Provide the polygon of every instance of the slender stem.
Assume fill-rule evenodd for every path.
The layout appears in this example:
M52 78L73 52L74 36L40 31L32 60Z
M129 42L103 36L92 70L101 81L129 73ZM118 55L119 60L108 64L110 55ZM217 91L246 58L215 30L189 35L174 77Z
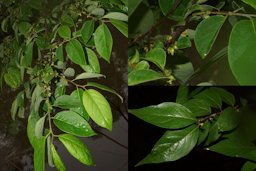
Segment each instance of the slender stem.
M191 15L195 16L199 16L207 14L209 15L213 14L214 15L219 15L234 16L238 16L250 18L252 17L256 17L256 14L251 14L239 13L228 11L205 11L203 12L198 12Z
M66 79L68 82L76 86L76 87L80 87L81 88L86 89L86 85L82 85L78 84L71 80L67 79Z

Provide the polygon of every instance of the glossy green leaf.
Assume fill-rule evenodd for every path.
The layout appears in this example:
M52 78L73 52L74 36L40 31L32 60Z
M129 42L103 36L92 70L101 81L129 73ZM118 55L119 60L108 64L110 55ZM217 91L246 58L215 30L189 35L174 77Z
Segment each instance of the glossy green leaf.
M38 139L42 137L43 136L43 132L44 128L45 119L47 115L46 115L42 117L36 122L35 129L35 135Z
M157 72L153 70L148 69L146 70L140 70L132 71L132 72L128 74L128 84L129 86L133 86L139 84L152 81L163 79L166 79L166 77L162 75L163 74Z
M86 48L86 52L88 57L89 65L93 68L96 73L100 73L100 65L98 59L98 58L95 53L94 51L89 48Z
M58 137L59 139L63 144L71 155L82 163L90 166L94 166L95 165L93 161L92 156L86 145L80 140L77 138L71 135L65 134L63 134Z
M256 2L253 0L242 0L243 2L249 5L255 9L256 9Z
M19 69L11 67L12 68L8 68L7 73L4 74L4 79L7 85L8 85L12 88L15 89L19 87L21 83L21 74Z
M94 34L94 39L97 52L108 62L110 62L110 59L112 51L113 41L111 33L108 28L106 24L101 24L96 30Z
M111 108L108 102L102 94L95 90L91 89L87 90L85 90L83 96L83 103L86 110L92 120L100 126L107 129L111 131L112 129L112 124L113 120L112 115Z
M155 48L153 49L146 54L146 58L145 59L152 62L156 65L161 69L164 70L166 62L166 52L161 48Z
M85 43L87 43L91 37L94 31L94 29L95 21L93 20L87 20L83 25L81 31L82 38Z
M234 129L238 126L240 119L240 113L236 111L236 109L232 107L229 107L227 108L221 112L221 113L218 119L217 124L220 131L230 131Z
M58 97L54 103L53 106L58 107L63 109L67 109L77 107L79 107L80 103L81 102L77 99L69 95L63 95L59 97Z
M212 16L206 19L205 19L197 26L195 36L195 44L198 51L200 55L203 59L207 56L211 49L216 39L221 28L224 23L226 18L223 16Z
M32 66L31 65L33 57L33 50L34 42L30 42L27 46L26 48L25 55L21 57L21 61L20 62L21 66L26 67Z
M128 16L126 14L118 12L111 12L102 17L105 18L117 20L124 21L128 21Z
M176 103L183 104L188 100L189 87L187 86L180 86L177 92Z
M104 75L95 73L84 73L77 75L75 79L72 81L84 79L96 78L105 77Z
M247 161L243 166L241 169L241 171L255 171L256 167L256 163L255 162Z
M157 126L163 128L173 129L177 129L185 127L191 125L191 124L196 123L196 119L191 112L191 111L182 105L181 104L169 102L165 102L158 105L154 105L138 109L130 109L129 112L130 113L143 120L149 123Z
M211 89L207 89L194 96L194 98L199 99L201 99L205 101L212 107L220 109L222 105L222 101L220 95L218 93L217 94L215 90Z
M199 130L197 126L193 125L184 129L172 131L166 131L164 135L160 138L151 151L151 153L140 162L137 164L140 165L150 163L160 163L164 162L175 161L187 155L195 146L197 142Z
M54 117L54 123L58 128L64 132L78 136L84 137L88 137L96 135L95 134L95 132L94 132L89 124L83 117L76 113L72 111L64 111L57 113Z
M224 102L229 105L234 106L235 104L235 98L233 94L222 88L215 87L211 87L212 90L219 94L223 102Z
M47 138L43 137L41 138L37 141L36 142L34 149L34 170L37 171L44 171L45 169L45 149L46 139Z
M61 38L68 40L71 38L71 31L69 27L65 25L64 26L60 26L58 30L58 33Z
M51 150L54 163L54 165L58 171L66 171L66 169L59 155L54 146L54 144L51 144Z
M66 46L66 51L70 60L76 64L81 65L85 65L86 63L85 56L83 48L81 44L78 40L74 39L70 40Z
M107 86L100 84L92 82L88 82L86 85L86 86L93 87L106 91L114 94L119 98L120 98L120 99L123 103L123 99L122 96L118 94L115 90L112 89Z
M111 19L110 21L113 25L114 26L126 37L128 38L128 24L121 21Z
M158 0L159 4L160 7L164 15L165 15L171 10L175 3L175 1L173 0Z
M183 104L186 107L193 113L193 116L198 117L204 116L206 115L210 115L211 113L211 108L207 101L206 101L202 99L192 99L188 101Z
M228 57L229 65L231 69L233 74L240 85L256 85L255 72L256 74L256 63L255 56L256 50L255 46L256 36L255 28L251 20L242 20L237 23L233 28L230 37L229 42L228 53Z

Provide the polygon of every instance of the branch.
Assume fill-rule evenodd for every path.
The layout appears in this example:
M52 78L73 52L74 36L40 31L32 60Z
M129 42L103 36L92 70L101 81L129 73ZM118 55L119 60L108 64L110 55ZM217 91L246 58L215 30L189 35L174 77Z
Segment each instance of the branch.
M208 15L214 14L212 15L219 15L234 16L238 16L250 18L252 17L256 17L256 14L251 14L239 13L228 11L206 11L202 12L198 12L191 15L193 16L197 16Z

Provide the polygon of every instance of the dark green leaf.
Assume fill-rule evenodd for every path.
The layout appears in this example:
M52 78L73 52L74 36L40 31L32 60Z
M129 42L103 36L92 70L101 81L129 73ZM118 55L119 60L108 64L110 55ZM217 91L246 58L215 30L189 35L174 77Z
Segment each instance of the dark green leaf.
M176 103L183 104L188 100L188 98L189 88L186 86L180 86L177 92Z
M146 54L146 58L145 59L152 62L156 65L161 69L164 70L166 62L166 52L161 48L155 48L153 49Z
M214 142L220 138L221 134L219 132L218 125L216 121L212 121L214 122L210 125L209 133L207 139L205 143L206 146Z
M71 27L75 25L73 20L72 17L67 14L63 14L61 17L61 21L63 25L67 25L67 26Z
M87 20L83 25L81 31L83 41L86 43L88 42L92 35L94 30L94 26L95 24L94 20Z
M235 104L235 98L233 94L229 92L222 88L214 87L210 88L215 91L215 92L219 94L223 102L224 102L229 105L234 106Z
M64 61L63 50L63 46L62 45L60 46L56 49L56 58L60 61Z
M128 10L129 8L128 13L130 17L131 13L132 15L135 10L139 5L142 1L143 0L130 0L128 4Z
M63 95L59 97L58 97L54 103L54 106L57 107L64 109L74 108L75 107L79 107L80 103L81 102L77 99L69 95Z
M222 16L210 16L209 18L205 19L197 26L195 36L195 44L198 51L200 55L203 59L207 56L211 49L216 39L221 28L225 21L226 17Z
M199 136L197 144L199 145L204 142L207 138L209 133L210 127L211 126L209 121L208 121L204 123L203 126L200 127Z
M74 39L72 39L66 46L66 51L70 60L76 64L81 65L85 65L86 63L85 56L83 48L81 44L78 40Z
M201 99L192 99L183 104L186 107L193 113L193 116L198 117L204 116L206 115L210 115L211 113L211 108L209 104L205 100Z
M241 169L241 171L255 171L256 167L256 163L255 162L247 161L243 166Z
M76 113L71 111L64 111L57 113L54 117L54 124L61 130L67 133L72 134L77 136L86 137L94 136L95 134L95 132L94 132L89 124L83 117Z
M21 57L21 66L26 67L32 66L31 65L33 57L33 50L34 42L30 42L27 46L26 48L25 55Z
M220 109L222 105L222 103L220 95L217 93L212 89L207 89L194 96L194 98L199 99L201 99L205 101L212 107Z
M21 22L19 25L19 32L23 35L27 35L31 28L32 27L30 23L26 22Z
M165 15L170 11L173 6L174 6L175 2L174 0L159 0L158 3L159 1L159 5L164 15Z
M130 113L143 120L147 122L162 128L175 129L177 129L185 127L190 125L194 123L196 123L196 119L191 112L191 111L182 105L177 103L167 102L158 105L154 105L138 109L130 109L129 112Z
M84 164L91 166L93 166L95 165L93 161L92 156L86 145L80 140L77 138L71 135L65 134L63 134L59 136L59 139L63 144L69 152L71 155Z
M85 109L89 115L92 120L100 126L107 129L111 131L112 129L112 124L113 120L112 115L111 108L108 102L102 94L95 90L91 89L87 90L85 90L83 96L83 102Z
M140 162L137 164L140 165L150 163L160 163L164 162L175 161L187 155L195 146L197 142L198 136L199 131L198 126L193 125L191 126L181 130L170 131L166 131L164 135L160 138L153 148L150 154Z
M19 70L16 68L15 68L11 67L13 68L8 68L7 73L4 74L4 79L7 85L11 86L10 87L15 89L19 87L21 83L21 75L20 70Z
M97 52L108 62L110 62L110 59L112 51L113 41L111 33L108 28L107 25L103 24L101 24L96 30L94 34L94 39Z
M236 111L236 109L232 107L229 107L227 108L221 112L221 113L218 119L217 124L220 131L229 131L234 129L238 126L240 118L240 113Z
M256 2L253 0L242 0L243 2L249 5L255 9L256 9Z
M183 49L191 47L191 42L189 38L190 37L186 37L180 36L177 42L177 45L178 49Z

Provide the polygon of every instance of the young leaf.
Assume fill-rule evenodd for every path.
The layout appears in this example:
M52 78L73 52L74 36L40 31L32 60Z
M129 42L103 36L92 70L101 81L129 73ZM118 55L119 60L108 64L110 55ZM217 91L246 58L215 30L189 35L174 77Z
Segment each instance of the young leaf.
M108 62L110 62L110 59L112 51L113 41L111 33L108 28L107 25L103 24L101 24L96 30L94 34L94 39L97 52Z
M90 166L94 166L95 165L93 161L92 156L86 145L80 140L77 138L71 135L65 134L63 134L58 137L59 139L63 144L66 148L70 154L82 163Z
M111 12L102 17L105 18L117 20L124 21L128 21L128 16L126 14L118 12Z
M242 85L255 85L256 83L255 75L256 71L256 62L255 58L256 48L255 49L256 35L255 28L251 20L242 20L237 23L233 28L230 37L229 42L228 53L228 57L229 65L231 69L233 74L241 86Z
M191 112L191 111L182 105L177 103L167 102L158 105L154 105L138 109L130 109L129 112L130 113L143 120L149 123L157 126L163 128L174 129L178 129L183 128L190 125L194 123L196 123L196 119Z
M43 136L43 132L44 128L45 118L47 115L46 115L42 117L36 122L35 129L35 135L38 139L42 137Z
M115 20L110 20L110 21L123 35L128 38L128 24L121 21Z
M166 52L161 48L155 48L153 49L146 54L146 58L145 59L152 62L156 65L161 69L164 70L166 62Z
M44 171L45 169L45 149L46 139L47 138L43 137L36 141L36 143L34 149L34 170L37 171Z
M189 88L186 86L180 86L178 90L176 99L176 103L182 104L186 102L188 99Z
M100 84L92 82L88 82L86 85L86 86L95 87L102 90L115 94L116 96L120 98L120 99L123 103L123 99L122 96L118 94L115 90L112 89L107 86Z
M160 138L151 151L151 153L140 162L136 165L140 165L150 163L160 163L164 162L175 161L187 155L195 146L196 145L199 133L199 129L197 125L193 125L184 129L172 131L166 131L164 135Z
M241 171L254 171L256 168L256 163L255 162L247 161L243 166L241 169Z
M74 112L70 111L63 111L58 113L54 116L54 123L58 128L64 132L78 136L84 137L88 137L96 135L95 134L88 122L82 117L78 114Z
M94 20L88 20L87 22L86 20L82 27L81 32L83 41L86 43L88 42L92 35L94 30L94 26L95 24Z
M195 44L198 51L200 55L203 59L207 56L211 49L216 39L221 28L225 21L226 17L222 16L212 16L206 19L205 19L197 26L195 36Z
M188 101L183 104L186 107L193 113L193 116L198 117L199 117L211 114L211 108L207 101L206 101L202 99L192 99Z
M89 49L91 48L86 48L86 52L88 57L89 65L93 68L96 73L100 73L100 65L97 57L93 50Z
M86 110L92 120L100 126L107 129L111 131L112 129L112 122L113 120L112 115L111 108L108 102L102 94L95 90L91 89L87 90L85 90L83 96L83 103Z
M57 169L59 171L66 171L66 169L61 159L54 146L54 144L51 144L51 150L54 163L54 165Z
M219 130L223 132L224 131L230 131L234 129L238 126L239 123L240 113L236 111L236 109L232 107L229 107L227 108L221 112L221 113L218 119L217 123Z
M85 65L86 63L85 56L83 48L81 44L78 40L74 39L70 40L66 46L66 51L70 60L76 64L81 65Z
M166 77L162 75L162 74L150 69L145 69L147 70L138 70L132 71L132 72L128 74L128 84L129 86L133 86L139 84L152 81L163 79L166 79Z
M194 96L194 98L199 99L201 99L205 101L212 107L220 109L222 105L222 103L221 98L219 94L214 91L216 90L211 89L207 89Z
M64 39L69 40L71 37L71 31L69 27L65 25L64 26L60 26L58 30L58 32L59 36L63 38Z
M81 102L77 99L69 95L63 95L59 97L58 97L54 103L54 105L52 106L58 107L64 109L68 109L76 107L79 107L80 103Z

